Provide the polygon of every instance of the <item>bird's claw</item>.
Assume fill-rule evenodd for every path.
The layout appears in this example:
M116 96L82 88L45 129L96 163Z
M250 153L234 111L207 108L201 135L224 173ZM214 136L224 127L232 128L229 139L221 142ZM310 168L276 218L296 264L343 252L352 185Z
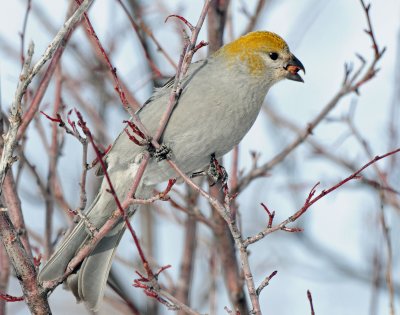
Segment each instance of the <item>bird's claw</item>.
M169 148L166 144L162 144L158 149L157 148L153 154L153 155L156 159L158 163L159 162L163 160L167 160L171 159L171 155L172 151L170 147Z
M227 172L223 166L219 164L218 160L215 158L215 154L211 155L210 163L207 169L202 171L192 173L189 177L194 178L200 176L208 176L210 180L210 186L214 186L217 182L221 182L222 186L225 186L227 182L228 176Z
M228 177L228 174L223 166L219 164L218 160L215 158L215 154L211 154L210 164L207 170L207 173L209 177L212 181L209 186L213 186L218 182L219 182L224 186L226 185Z

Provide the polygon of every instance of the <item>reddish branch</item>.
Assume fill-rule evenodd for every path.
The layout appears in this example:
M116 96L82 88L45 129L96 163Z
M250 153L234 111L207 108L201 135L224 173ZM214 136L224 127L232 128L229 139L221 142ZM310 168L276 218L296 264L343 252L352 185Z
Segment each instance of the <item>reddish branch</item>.
M114 87L118 94L122 103L122 104L126 111L132 115L139 107L140 109L140 105L132 96L130 99L131 102L128 101L127 94L128 94L126 90L121 83L119 78L117 74L117 69L113 66L109 57L99 39L89 19L87 14L85 12L84 17L87 28L87 32L88 31L91 37L95 42L111 73L115 84L115 87ZM77 4L81 4L82 0L76 0Z
M267 206L263 203L261 203L261 205L267 213L269 218L267 227L270 228L272 227L273 220L275 215L275 211L270 212Z
M180 94L180 87L181 81L189 66L193 55L195 51L200 46L196 46L197 37L206 15L210 1L206 1L199 20L194 30L193 30L191 39L185 47L184 52L181 56L174 84L168 104L167 109L160 122L159 128L153 138L152 143L155 148L159 148L158 140L163 132L178 98ZM122 205L117 197L107 172L106 167L94 142L89 129L88 129L79 112L77 112L80 126L93 146L102 168L105 174L105 177L109 185L110 192L114 197L118 207L119 215L122 215L134 239L148 277L150 280L154 280L154 275L142 251L135 233L130 224L124 210L127 205ZM125 108L132 116L134 123L146 137L150 139L148 132L133 111L129 108L127 100L120 86L115 68L111 64L107 55L101 45L90 23L89 19L85 16L86 21L91 30L91 34L98 43L114 77L116 84L116 89ZM83 246L67 268L67 273L72 271L80 260L88 255L90 247L101 239L106 233L105 228L111 224L115 219L114 214L92 239L90 244ZM128 196L133 196L139 184L141 178L147 165L149 158L148 152L144 157L136 176ZM50 287L56 284L60 279L47 284ZM153 285L158 287L157 281L153 281Z
M140 130L133 122L124 120L123 123L127 123L132 132L142 139L143 140L139 140L129 132L128 128L125 128L124 130L130 140L139 146L143 146L147 144L148 144L149 141L147 140L145 135Z
M0 299L5 301L8 302L15 302L24 301L24 296L12 296L5 293L1 293L0 291Z
M334 191L348 182L355 179L360 179L360 175L364 170L378 161L385 158L400 152L400 148L379 156L377 156L373 159L367 163L358 170L346 178L340 181L336 184L330 188L326 190L322 190L321 193L315 196L316 188L320 183L315 184L311 190L302 207L295 213L287 219L283 221L279 224L273 227L268 228L260 232L256 235L245 240L244 245L247 246L253 243L258 241L263 238L267 235L278 230L281 230L289 232L298 232L302 230L294 228L288 228L286 225L295 221L307 211L311 206L322 198Z
M154 277L153 273L142 249L139 243L139 240L131 224L130 225L129 217L126 213L125 209L122 205L117 195L107 170L107 166L106 166L101 153L94 141L93 137L82 116L79 111L75 110L78 118L78 124L82 130L89 140L95 152L97 158L100 164L109 187L109 191L112 195L116 203L118 209L127 227L131 234L137 248L144 267L149 277Z
M215 260L220 262L222 274L228 295L232 306L241 314L247 314L249 310L241 269L237 257L235 242L229 228L228 224L215 208L212 211L213 230L215 241L217 248L215 252L218 256ZM209 45L208 47L209 55L213 53L223 45L224 32L228 15L230 0L213 0L210 6L208 18L208 37ZM227 204L230 203L230 213L233 222L236 220L237 210L237 204L229 199L228 186L224 182L222 187L211 187L210 192L211 196L217 199L223 204L225 199ZM233 167L230 177L230 182L233 186L237 186L238 156L238 148L234 148ZM214 160L214 164L221 178L227 177L216 159Z
M157 78L161 77L161 72L158 68L156 64L151 56L145 37L143 36L143 32L150 37L156 46L158 51L162 53L162 54L167 60L175 70L177 67L172 59L166 52L150 30L145 23L142 18L140 25L136 22L129 12L128 8L125 5L121 0L116 0L121 6L128 18L132 27L135 31L138 37L148 63L153 72L153 77Z
M55 197L56 177L58 159L60 152L59 144L58 139L58 130L57 126L53 123L52 128L51 142L49 150L49 161L46 192L48 197L45 201L46 206L45 219L45 254L46 260L50 257L53 249L52 237L53 231L53 224L54 202ZM62 75L60 65L58 65L56 72L56 79L55 98L53 110L53 115L56 115L59 111L62 104L61 94L62 84Z

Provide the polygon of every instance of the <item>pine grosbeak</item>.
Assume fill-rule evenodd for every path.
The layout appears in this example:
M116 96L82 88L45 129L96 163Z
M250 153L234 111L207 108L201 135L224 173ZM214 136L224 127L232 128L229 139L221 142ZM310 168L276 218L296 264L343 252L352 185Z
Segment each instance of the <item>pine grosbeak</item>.
M250 33L224 46L208 58L191 65L182 83L183 90L160 141L170 148L170 157L184 173L190 174L203 170L209 165L211 156L221 157L238 144L252 126L257 117L269 88L280 80L286 79L303 82L297 71L304 70L303 65L290 51L285 41L274 33L263 31ZM78 299L83 300L90 309L97 310L102 300L113 256L125 229L125 224L121 220L97 246L74 273L68 277L67 283ZM130 189L145 148L134 144L123 131L116 140L105 158L107 169L119 198L123 200ZM90 239L90 234L82 219L61 244L39 274L39 281L53 280L62 276L68 264L82 245ZM139 117L150 133L154 133L157 128L170 94L173 83L169 81L165 86L156 90L152 96L138 112ZM155 185L177 175L167 162L152 158L148 165L135 197L145 197L147 192ZM100 228L116 208L116 204L110 193L106 191L108 186L104 179L99 192L88 211L86 216L95 227Z

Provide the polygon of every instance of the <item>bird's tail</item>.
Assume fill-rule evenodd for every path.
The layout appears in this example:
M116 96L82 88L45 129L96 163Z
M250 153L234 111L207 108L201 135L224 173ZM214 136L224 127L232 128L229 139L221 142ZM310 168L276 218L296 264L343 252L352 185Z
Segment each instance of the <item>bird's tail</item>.
M104 296L104 292L112 262L117 247L125 230L125 222L121 219L114 227L97 245L90 255L85 259L77 271L68 277L66 283L78 300L83 300L88 308L92 310L97 310ZM68 264L82 246L90 239L91 235L88 223L81 219L72 231L62 242L40 272L39 275L39 281L50 281L60 278L64 273ZM116 204L111 194L101 189L86 215L87 219L94 227L99 228L104 224L116 208Z

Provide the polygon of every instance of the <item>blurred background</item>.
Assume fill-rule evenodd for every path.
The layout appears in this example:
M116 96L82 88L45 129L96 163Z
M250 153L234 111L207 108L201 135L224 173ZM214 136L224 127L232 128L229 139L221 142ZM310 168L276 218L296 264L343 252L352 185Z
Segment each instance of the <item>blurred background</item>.
M399 284L399 160L396 154L363 171L363 178L350 182L317 202L297 221L290 226L304 229L299 233L277 231L249 247L251 268L257 285L274 271L279 271L259 296L263 314L311 314L306 291L311 290L316 314L396 314L400 313ZM366 16L360 1L231 0L219 2L225 11L223 42L228 42L251 30L269 30L281 35L306 68L305 83L283 82L272 88L257 121L236 151L238 162L230 154L222 161L230 176L241 182L255 167L270 162L299 136L337 94L342 87L346 64L356 72L365 60L360 79L375 58L371 40L364 30L368 28ZM386 51L377 64L378 74L361 86L358 91L341 98L323 118L310 136L280 162L267 169L265 176L250 179L249 184L236 188L241 192L236 200L239 225L245 238L266 229L268 217L260 202L276 213L274 223L279 223L302 207L312 187L318 182L317 193L333 186L375 157L399 147L399 115L400 95L399 82L400 2L395 0L371 0L370 16L374 34L380 49L386 46ZM223 225L207 203L181 184L175 186L171 196L173 202L158 202L139 211L132 221L155 268L169 264L173 266L160 275L160 281L168 291L202 314L229 314L224 308L234 309L234 294L247 294L247 289L229 281L229 270L236 270L241 262L225 253L223 233L209 222ZM123 2L137 26L135 30L118 0L94 1L88 15L131 100L141 104L174 73L182 48L182 23L174 19L164 22L169 14L179 14L195 25L204 1L127 0ZM16 152L20 160L13 166L13 173L34 255L46 255L73 222L69 210L79 206L82 165L82 145L36 111ZM125 126L122 121L128 118L116 92L109 71L83 23L72 34L48 87L39 102L39 109L53 116L58 111L64 118L73 107L81 110L100 146L107 147ZM1 108L6 115L13 99L20 72L22 56L31 40L35 45L34 62L38 60L64 22L71 6L70 1L3 1L0 12L0 50ZM109 289L100 314L135 314L132 305L142 314L163 314L174 313L132 286L136 270L141 270L136 248L127 232L118 250L112 272L120 292ZM72 294L59 286L49 299L54 314L87 314L82 304L76 304ZM33 103L44 76L43 71L31 85L24 103L27 109ZM23 302L6 303L7 314L28 314L29 310ZM90 170L87 187L88 199L92 200L100 181ZM6 293L21 296L19 284L11 272ZM207 19L198 39L208 41L212 32ZM45 216L52 209L52 233L45 232ZM196 53L194 60L205 58L209 52L207 46ZM55 161L57 173L49 178L49 170ZM55 145L58 151L56 160L49 152ZM183 266L189 262L189 273L185 275ZM89 148L89 162L94 159L93 151ZM0 273L8 269L3 265Z

